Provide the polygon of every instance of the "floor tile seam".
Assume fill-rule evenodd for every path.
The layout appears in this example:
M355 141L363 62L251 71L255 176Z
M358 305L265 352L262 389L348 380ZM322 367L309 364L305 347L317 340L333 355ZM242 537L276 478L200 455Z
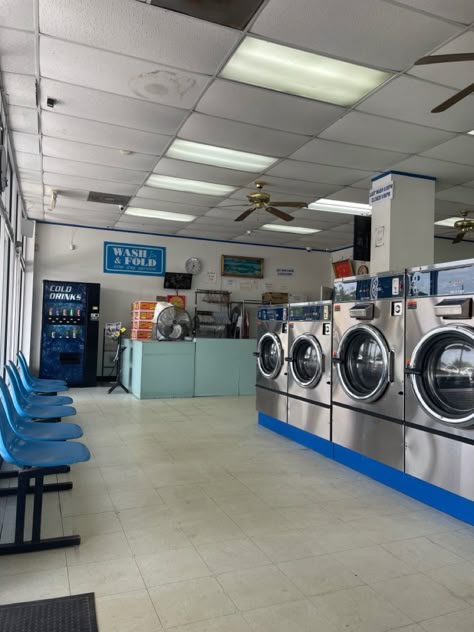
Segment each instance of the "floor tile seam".
M221 575L228 572L238 572L241 570L249 570L255 568L260 568L265 566L269 566L274 564L263 551L261 551L265 556L267 560L265 563L260 563L254 566L251 566L234 570L216 572L212 570L195 544L193 542L193 545L197 553L209 570L212 576L216 579L218 575ZM204 544L200 546L208 546L214 544L226 544L229 542L234 542L238 541L247 540L251 541L249 537L245 538L234 538L227 540L215 543Z
M434 570L442 568L445 568L459 564L466 561L462 558L456 554L452 552L445 549L436 543L429 541L435 546L439 546L443 550L458 558L458 560L451 562L440 564L433 567L428 570ZM387 547L388 545L393 543L384 543L379 545L386 551L395 557L400 561L405 562L405 561L402 557L391 551ZM426 536L418 536L411 539L415 540ZM403 540L399 542L406 542L410 540L410 539L407 540ZM424 571L418 571L421 572L426 572Z
M457 553L453 553L453 551L449 548L445 546L441 543L435 542L431 539L431 536L447 535L455 533L458 533L462 530L449 530L451 531L447 531L439 533L434 533L428 534L425 536L428 540L434 544L439 546L447 551L456 555L458 555ZM467 559L473 559L474 561L474 549L472 555ZM473 531L473 538L474 536L474 529Z
M145 579L138 564L138 563L135 562L139 573L143 583L144 584L144 588L149 599L152 605L153 609L162 628L162 629L166 629L165 628L164 624L160 617L154 602L150 594L149 588L146 583Z

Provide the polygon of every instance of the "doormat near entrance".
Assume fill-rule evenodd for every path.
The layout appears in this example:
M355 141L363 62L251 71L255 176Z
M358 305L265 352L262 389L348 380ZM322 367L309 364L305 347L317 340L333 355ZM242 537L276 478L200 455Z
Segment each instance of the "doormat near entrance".
M0 631L5 632L98 632L94 593L83 594L51 599L11 604L0 606Z

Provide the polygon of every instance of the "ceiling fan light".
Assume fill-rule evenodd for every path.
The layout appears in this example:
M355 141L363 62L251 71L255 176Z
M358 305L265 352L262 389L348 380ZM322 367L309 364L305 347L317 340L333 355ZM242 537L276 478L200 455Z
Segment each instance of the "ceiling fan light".
M303 235L307 235L314 234L321 231L318 229L309 228L305 227L294 226L275 224L265 224L260 227L260 229L269 231L278 232L298 234Z
M446 218L442 220L440 220L435 222L435 225L440 226L450 227L454 227L455 223L462 220L463 219L460 215L455 217Z
M252 172L260 172L265 170L275 163L278 159L273 157L245 152L221 147L179 139L175 139L166 153L166 156L170 158L238 170Z
M145 184L147 186L191 193L195 193L203 195L218 196L225 196L229 195L235 191L236 187L226 185L186 179L162 175L156 174L151 174L148 178Z
M468 132L469 135L473 135L474 137L474 129Z
M130 207L126 209L125 214L126 215L149 218L161 219L167 221L186 222L190 222L197 218L195 217L197 216L186 214L169 212L165 211L146 209L135 207Z
M372 209L371 205L367 204L355 203L337 200L322 198L308 205L308 209L316 210L335 213L340 213L350 215L364 215L366 216L371 215Z
M390 73L346 62L247 36L222 70L220 76L224 78L277 91L347 107L352 105L391 77Z

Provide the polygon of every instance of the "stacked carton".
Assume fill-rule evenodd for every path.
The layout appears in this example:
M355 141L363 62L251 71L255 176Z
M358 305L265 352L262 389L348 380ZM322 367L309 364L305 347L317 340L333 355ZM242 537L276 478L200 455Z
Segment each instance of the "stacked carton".
M153 322L152 321L156 304L156 301L135 301L132 305L131 332L130 333L131 339L152 339Z

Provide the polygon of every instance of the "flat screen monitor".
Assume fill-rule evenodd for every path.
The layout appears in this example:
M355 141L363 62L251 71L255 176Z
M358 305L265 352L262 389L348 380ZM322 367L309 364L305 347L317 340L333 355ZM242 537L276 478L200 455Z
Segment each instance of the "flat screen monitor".
M192 282L192 274L186 273L180 273L166 272L164 279L164 289L185 290L190 290Z

